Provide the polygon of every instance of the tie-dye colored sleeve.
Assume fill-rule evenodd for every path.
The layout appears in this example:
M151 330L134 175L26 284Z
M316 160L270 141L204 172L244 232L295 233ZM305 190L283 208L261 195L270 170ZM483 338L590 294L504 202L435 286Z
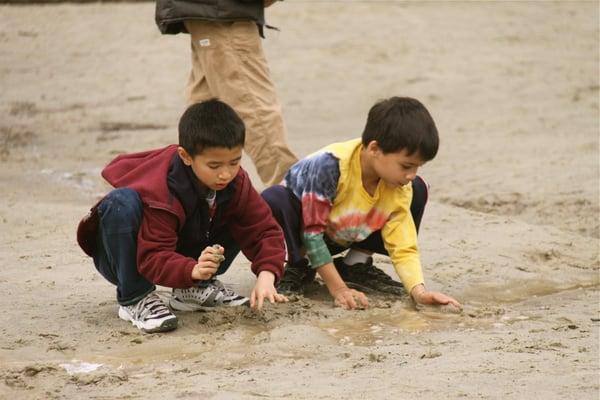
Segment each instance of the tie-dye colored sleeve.
M324 239L324 233L326 229L329 215L336 193L338 181L340 176L339 160L329 153L321 153L300 161L291 168L285 179L285 185L293 191L297 198L301 199L304 225L303 242L309 259L313 268L317 268L333 261Z

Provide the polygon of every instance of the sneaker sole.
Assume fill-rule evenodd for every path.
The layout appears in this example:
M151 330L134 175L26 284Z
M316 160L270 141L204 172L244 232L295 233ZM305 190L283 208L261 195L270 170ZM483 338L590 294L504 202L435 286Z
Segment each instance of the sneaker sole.
M149 333L166 332L171 331L177 328L178 324L178 320L176 316L172 318L167 319L158 326L154 328L149 329L143 328L141 323L137 322L130 317L128 313L124 312L120 307L118 314L120 318L126 321L130 322L141 331L145 333Z
M244 297L244 298L236 300L233 300L228 302L224 302L223 305L226 306L230 307L243 306L249 306L250 304L250 299Z
M173 310L180 311L188 312L203 311L210 311L214 310L218 307L226 307L245 306L249 306L250 300L246 298L244 300L240 300L217 304L210 306L200 305L188 302L183 302L175 298L172 298L169 303L169 305Z
M176 298L172 298L169 303L170 308L177 311L186 311L191 312L203 310L204 311L214 310L219 304L216 304L211 306L201 305L189 302L183 302Z

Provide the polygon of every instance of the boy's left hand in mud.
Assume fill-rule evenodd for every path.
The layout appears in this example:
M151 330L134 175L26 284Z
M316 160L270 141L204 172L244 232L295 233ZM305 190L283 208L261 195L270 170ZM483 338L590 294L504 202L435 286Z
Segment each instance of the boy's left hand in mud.
M265 298L272 304L288 302L288 297L278 293L274 285L275 279L275 275L268 271L263 271L258 274L257 280L250 297L250 305L252 309L258 310L262 309Z

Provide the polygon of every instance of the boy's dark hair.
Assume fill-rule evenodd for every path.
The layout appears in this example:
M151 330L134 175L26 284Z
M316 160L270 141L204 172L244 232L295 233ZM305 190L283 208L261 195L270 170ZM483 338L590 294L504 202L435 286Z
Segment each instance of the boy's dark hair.
M417 151L424 162L434 158L437 153L439 145L438 132L432 117L422 103L415 99L406 97L392 97L378 102L370 109L362 138L362 142L365 147L373 140L377 141L384 154L396 152L406 149L410 156Z
M218 99L211 99L206 101L194 104L188 107L181 117L179 123L179 145L184 148L189 155L193 157L201 153L208 148L221 147L232 148L244 145L245 137L245 127L243 121L231 107Z

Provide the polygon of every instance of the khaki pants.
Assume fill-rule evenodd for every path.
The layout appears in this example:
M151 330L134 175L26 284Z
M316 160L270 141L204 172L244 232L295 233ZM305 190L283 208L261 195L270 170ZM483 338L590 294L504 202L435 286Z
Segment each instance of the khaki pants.
M245 151L251 158L262 181L268 185L280 183L289 167L298 160L288 147L286 130L283 120L281 107L276 95L262 47L261 39L256 24L248 21L232 22L215 22L192 20L186 20L185 25L191 36L192 60L192 67L187 89L188 99L190 104L216 97L230 105L240 115L246 127Z

